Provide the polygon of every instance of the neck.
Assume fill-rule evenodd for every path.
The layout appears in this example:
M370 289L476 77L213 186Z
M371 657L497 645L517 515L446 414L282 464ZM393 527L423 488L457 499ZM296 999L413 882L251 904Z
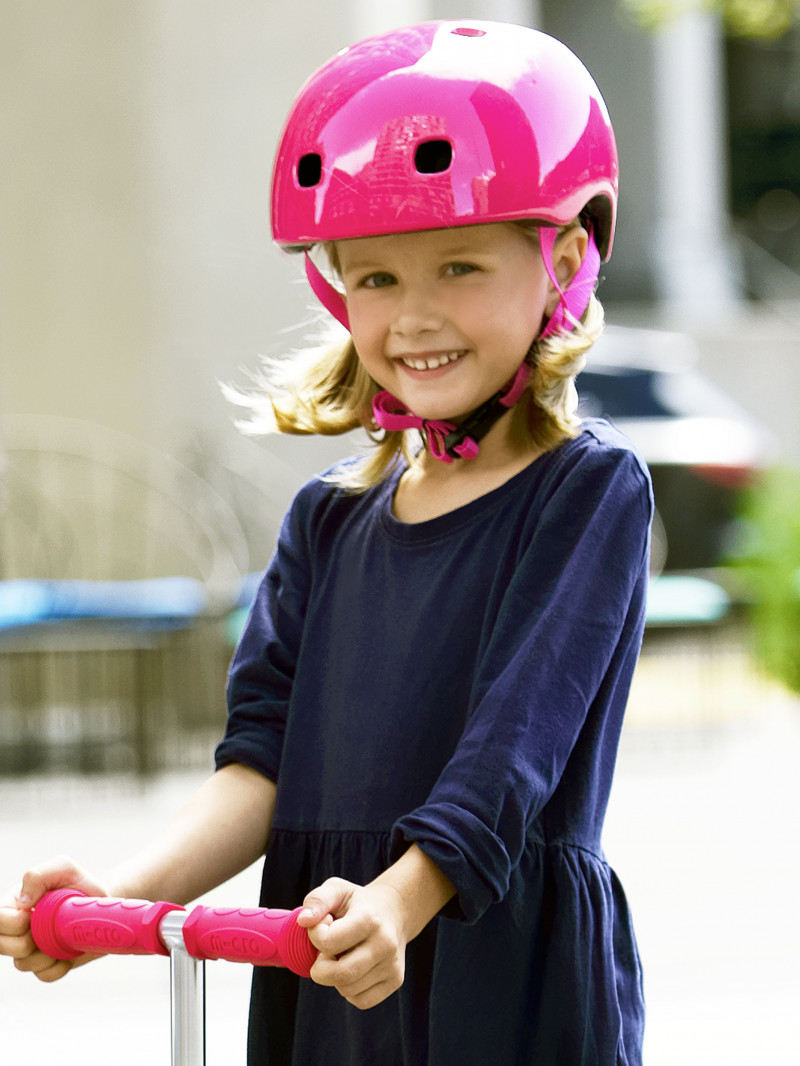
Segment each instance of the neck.
M401 522L416 523L438 517L465 505L499 487L533 462L542 453L515 423L515 411L509 411L492 428L481 441L480 454L471 460L445 464L433 457L426 449L421 451L417 459L402 476L395 495L394 514Z

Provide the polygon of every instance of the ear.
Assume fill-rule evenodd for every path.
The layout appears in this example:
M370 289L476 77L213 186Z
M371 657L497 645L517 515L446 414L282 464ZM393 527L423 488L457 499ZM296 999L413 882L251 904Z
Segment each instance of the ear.
M583 226L575 225L560 235L553 248L553 268L555 276L563 292L568 288L570 283L582 264L588 245L588 234ZM548 287L548 296L546 306L546 315L551 316L555 311L560 299L560 295L550 280Z

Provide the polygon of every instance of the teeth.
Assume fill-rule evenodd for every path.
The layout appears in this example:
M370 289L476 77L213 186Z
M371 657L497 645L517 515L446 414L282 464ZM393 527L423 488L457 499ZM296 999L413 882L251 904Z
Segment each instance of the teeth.
M418 370L432 370L457 360L462 353L460 352L452 352L424 359L403 358L402 362L409 367Z

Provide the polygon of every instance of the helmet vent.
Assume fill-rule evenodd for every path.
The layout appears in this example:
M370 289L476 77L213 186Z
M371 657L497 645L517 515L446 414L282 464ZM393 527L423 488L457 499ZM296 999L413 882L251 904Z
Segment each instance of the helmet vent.
M417 146L414 157L414 162L417 172L424 174L442 173L450 167L452 161L453 151L452 144L446 140L430 140L422 143Z
M297 167L297 179L300 186L306 188L314 187L320 183L322 175L322 157L317 153L307 153L302 156L299 161Z
M478 37L486 35L486 31L475 27L467 27L461 26L451 31L453 34L471 37Z

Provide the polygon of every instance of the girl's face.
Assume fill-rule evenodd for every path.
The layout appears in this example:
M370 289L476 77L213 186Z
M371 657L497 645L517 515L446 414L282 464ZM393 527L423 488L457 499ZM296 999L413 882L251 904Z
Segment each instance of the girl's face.
M496 223L404 234L339 241L334 248L344 285L352 337L359 356L369 375L415 414L426 419L457 419L466 415L509 382L541 330L544 317L553 311L557 298L544 269L537 238L514 223Z

